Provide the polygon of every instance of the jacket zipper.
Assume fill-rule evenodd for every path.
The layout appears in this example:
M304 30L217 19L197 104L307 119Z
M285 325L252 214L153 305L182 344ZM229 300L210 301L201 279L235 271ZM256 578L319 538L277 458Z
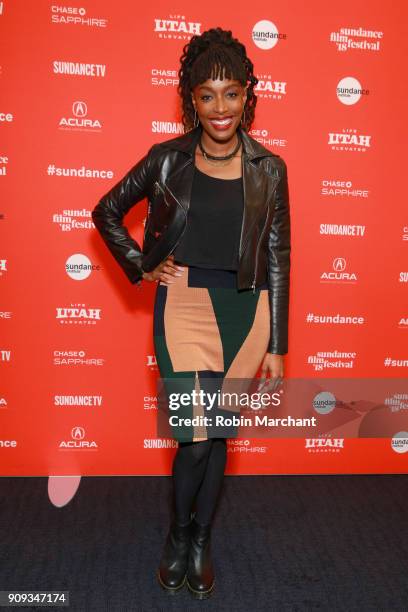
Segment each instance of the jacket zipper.
M266 227L269 215L269 208L266 215L266 217L262 231L257 245L255 263L255 268L253 282L252 284L253 294L255 293L256 276L257 274L258 262L259 248L262 241L264 232Z
M169 206L166 200L166 196L165 192L163 188L158 181L155 181L154 188L154 190L157 194L157 188L160 190L164 198L164 203L165 201L166 206Z

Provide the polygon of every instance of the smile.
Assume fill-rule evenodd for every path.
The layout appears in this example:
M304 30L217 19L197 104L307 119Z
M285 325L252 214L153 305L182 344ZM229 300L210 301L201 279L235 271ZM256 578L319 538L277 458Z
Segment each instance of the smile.
M221 119L210 119L209 121L215 126L220 126L224 127L228 126L233 123L231 122L233 121L232 117L227 117L229 118Z

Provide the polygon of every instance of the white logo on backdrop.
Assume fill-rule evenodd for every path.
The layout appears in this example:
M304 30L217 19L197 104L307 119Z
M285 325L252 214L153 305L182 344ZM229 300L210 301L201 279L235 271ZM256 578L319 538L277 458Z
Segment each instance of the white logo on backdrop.
M99 269L99 266L94 266L86 255L78 253L70 256L67 260L65 264L66 273L67 273L69 277L75 280L83 280L89 277L93 269Z
M397 453L402 454L408 452L408 431L401 431L393 436L391 444L393 450Z
M353 105L357 103L360 99L363 94L369 94L368 90L363 89L360 83L356 78L352 77L345 77L341 79L337 85L336 92L339 101L346 105Z
M252 39L255 45L259 48L264 50L268 50L274 47L277 43L280 37L278 30L275 24L268 20L261 20L256 23L253 28L252 33Z

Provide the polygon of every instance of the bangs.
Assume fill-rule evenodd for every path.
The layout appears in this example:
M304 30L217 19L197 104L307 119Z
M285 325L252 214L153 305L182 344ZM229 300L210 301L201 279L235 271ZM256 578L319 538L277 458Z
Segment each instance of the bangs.
M190 83L191 89L204 82L209 79L214 80L218 79L223 80L225 79L238 80L244 87L247 83L247 77L245 67L240 57L235 53L225 48L216 48L212 47L207 49L206 51L199 55L192 67L190 79Z

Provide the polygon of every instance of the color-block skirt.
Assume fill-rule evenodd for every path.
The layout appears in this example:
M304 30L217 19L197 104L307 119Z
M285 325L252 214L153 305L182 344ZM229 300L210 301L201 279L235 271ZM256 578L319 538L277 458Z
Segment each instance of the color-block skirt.
M238 429L229 427L224 428L214 424L214 416L219 413L227 418L232 416L231 407L227 410L218 407L218 413L214 412L215 404L209 409L205 402L193 402L183 405L177 401L170 407L169 394L198 392L202 389L211 394L226 388L229 379L233 379L235 390L238 379L245 383L255 377L267 350L270 334L270 312L267 284L255 289L237 290L236 271L206 269L182 264L185 268L180 277L173 277L174 282L167 285L159 281L155 295L153 328L154 344L160 379L164 384L161 395L162 412L164 397L166 405L164 412L173 418L168 434L180 441L196 441L216 437L236 437ZM159 426L158 436L163 435ZM163 420L163 412L158 418Z

